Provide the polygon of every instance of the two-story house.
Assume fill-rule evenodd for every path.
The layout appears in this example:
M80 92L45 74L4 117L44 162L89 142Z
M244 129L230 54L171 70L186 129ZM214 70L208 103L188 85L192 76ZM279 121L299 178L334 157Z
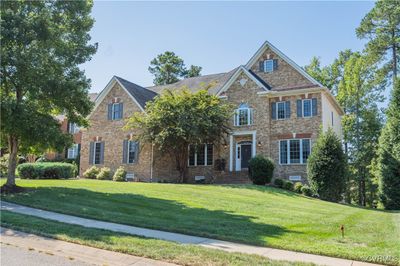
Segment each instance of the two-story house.
M231 122L232 131L223 145L217 147L207 144L189 148L188 172L190 182L204 177L215 182L240 182L246 180L249 159L257 154L261 154L273 159L276 166L274 176L295 181L306 181L306 163L320 130L326 130L330 127L341 137L341 116L343 112L329 89L324 87L311 77L300 67L270 43L266 41L247 63L228 72L185 79L173 84L145 88L118 77L114 76L97 98L94 109L89 118L91 126L83 131L82 140L80 174L93 165L100 167L106 166L114 170L122 165L128 172L127 178L145 181L173 180L178 177L175 162L168 154L162 154L155 148L150 145L135 141L135 132L123 130L126 120L134 112L145 112L146 103L165 90L178 90L184 87L196 91L207 86L209 92L235 105L237 108Z

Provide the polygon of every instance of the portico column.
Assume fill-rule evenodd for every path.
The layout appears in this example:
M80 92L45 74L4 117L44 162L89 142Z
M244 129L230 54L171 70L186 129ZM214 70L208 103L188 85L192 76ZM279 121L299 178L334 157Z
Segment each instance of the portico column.
M229 171L232 172L233 170L233 135L230 135L229 140L230 153L229 160Z
M256 153L256 145L257 147L256 142L256 132L253 132L252 135L252 157L255 157Z

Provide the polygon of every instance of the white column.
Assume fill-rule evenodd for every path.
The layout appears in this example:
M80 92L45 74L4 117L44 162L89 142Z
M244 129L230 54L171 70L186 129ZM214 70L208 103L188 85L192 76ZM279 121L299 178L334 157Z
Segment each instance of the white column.
M230 144L229 145L230 150L229 163L229 171L232 172L233 170L233 135L230 135L229 140Z
M256 133L255 130L252 134L252 157L255 157L256 153L256 145L257 147L256 142Z

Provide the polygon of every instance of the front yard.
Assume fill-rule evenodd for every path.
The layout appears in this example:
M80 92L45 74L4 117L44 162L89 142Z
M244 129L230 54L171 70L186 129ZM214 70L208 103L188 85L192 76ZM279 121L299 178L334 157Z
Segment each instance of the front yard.
M366 261L374 261L389 264L399 264L400 236L400 212L389 212L342 205L321 201L278 189L248 185L235 185L229 186L157 184L139 183L119 183L108 181L84 180L17 180L18 185L31 188L28 192L23 194L3 196L9 201L39 208L96 219L170 231L259 245ZM345 225L345 237L341 238L340 225Z

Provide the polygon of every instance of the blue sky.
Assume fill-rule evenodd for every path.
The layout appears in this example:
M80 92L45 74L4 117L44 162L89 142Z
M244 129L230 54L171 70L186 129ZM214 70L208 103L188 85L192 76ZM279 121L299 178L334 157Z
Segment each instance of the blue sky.
M106 85L113 75L118 75L142 86L151 86L153 78L147 69L152 58L167 50L173 51L185 60L186 65L195 64L203 67L202 75L228 71L247 62L265 40L269 41L301 66L307 65L313 55L321 57L323 64L330 63L337 56L338 52L347 48L360 51L366 43L355 36L355 30L363 17L373 6L374 2L225 2L108 2L95 2L92 14L96 21L91 33L93 41L99 43L98 53L91 60L82 66L88 77L92 79L91 93L101 91Z

